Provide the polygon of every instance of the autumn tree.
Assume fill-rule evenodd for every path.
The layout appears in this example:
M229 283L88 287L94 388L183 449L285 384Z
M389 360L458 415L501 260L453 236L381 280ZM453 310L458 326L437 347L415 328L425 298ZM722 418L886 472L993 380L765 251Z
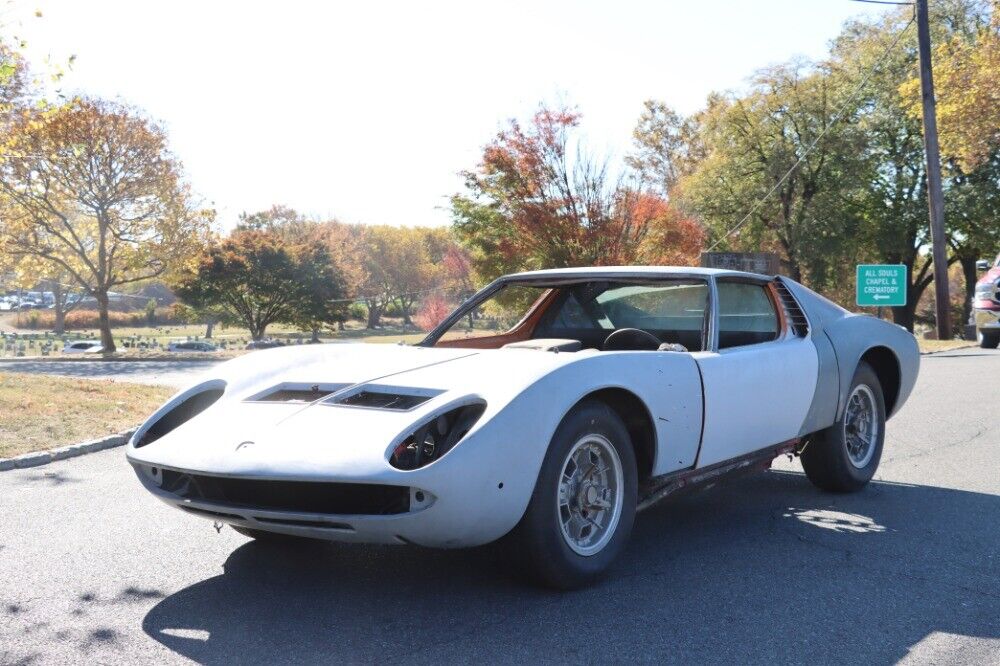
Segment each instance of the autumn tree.
M476 169L465 172L466 193L453 196L451 206L456 233L471 250L473 266L485 280L511 271L548 267L650 263L691 263L697 259L703 237L699 226L675 212L662 196L611 175L606 162L587 152L574 138L580 116L571 110L542 108L537 112L526 127L514 119L484 149L481 163Z
M661 194L669 195L681 177L689 173L704 156L705 148L700 140L698 115L683 117L661 100L646 100L633 134L633 152L626 156L626 162L639 176L643 182L648 184Z
M932 256L926 250L930 242L925 164L921 118L906 95L906 84L917 75L917 45L904 38L895 48L889 48L910 20L910 13L903 9L874 22L850 22L835 42L830 58L831 66L853 78L855 86L864 73L875 70L860 93L857 129L864 138L859 155L863 164L855 173L855 184L850 197L863 220L857 236L865 259L874 263L902 263L908 266L907 305L892 308L894 321L912 331L916 320L917 306L924 292L933 282ZM993 227L995 218L981 216L989 210L1000 182L983 173L976 175L964 171L960 161L952 158L944 163L945 216L946 232L951 247L948 262L961 261L974 274L974 258L985 235L983 227ZM955 40L972 40L984 24L984 4L975 0L943 0L930 17L934 43L949 43Z
M414 319L418 328L424 331L430 331L447 318L447 317L454 309L454 305L443 294L435 292L422 299Z
M0 166L0 193L3 197L3 215L0 219L0 251L19 258L36 260L62 271L97 301L103 350L115 351L109 320L109 292L116 287L160 276L178 268L203 240L213 213L196 209L186 185L182 182L179 165L168 150L164 130L128 106L94 99L80 99L58 109L22 110L13 124Z
M1000 1L969 0L958 2L952 1L949 6L941 8L935 33L937 45L932 55L941 153L967 173L987 161L1000 146ZM912 73L899 87L907 111L915 118L922 118L920 82L916 72Z
M796 280L807 279L817 287L834 282L843 258L851 255L850 240L857 220L839 198L845 181L855 169L859 139L846 123L836 124L843 101L843 83L821 67L798 61L757 72L743 94L710 95L706 109L698 114L698 143L704 157L689 168L675 189L676 201L705 224L711 244L721 250L768 250L780 255L784 271Z
M312 331L335 320L342 315L346 290L343 277L336 269L325 244L314 240L293 244L274 231L243 229L234 231L228 238L211 244L196 259L193 266L178 278L173 287L179 298L193 308L218 308L248 329L254 340L263 338L269 325L285 322Z
M381 325L381 319L390 303L396 302L404 319L404 325L412 325L410 312L414 303L424 291L434 286L440 269L432 262L426 230L422 229L379 225L359 226L354 230L358 236L356 249L360 257L362 281L357 289L368 309L367 328L375 328Z

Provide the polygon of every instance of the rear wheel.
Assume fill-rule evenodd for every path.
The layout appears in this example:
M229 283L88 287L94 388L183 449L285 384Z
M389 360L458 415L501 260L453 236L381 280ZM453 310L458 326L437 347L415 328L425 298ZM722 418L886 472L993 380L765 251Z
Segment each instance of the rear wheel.
M861 489L871 480L879 464L885 436L885 407L881 385L875 372L867 363L863 362L858 366L848 393L848 400L841 418L829 428L813 435L811 439L802 452L801 459L804 470L811 482L822 489L834 492L853 492Z
M988 332L981 329L977 329L977 337L979 346L984 349L996 349L1000 344L1000 332Z
M513 550L528 575L543 584L562 589L572 589L590 583L606 571L624 548L632 528L636 509L637 475L635 456L627 430L618 415L605 404L597 401L584 401L568 414L555 433L543 462L530 503L521 521L509 537Z

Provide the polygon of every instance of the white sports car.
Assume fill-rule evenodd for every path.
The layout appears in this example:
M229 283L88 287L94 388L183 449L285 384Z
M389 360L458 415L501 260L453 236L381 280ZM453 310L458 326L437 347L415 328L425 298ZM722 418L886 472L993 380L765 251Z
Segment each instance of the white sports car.
M711 269L663 267L614 267L538 271L501 277L466 302L416 346L337 344L287 347L249 354L219 366L213 377L178 393L135 432L126 453L144 487L168 504L257 538L283 536L443 547L477 546L505 538L530 573L544 583L565 588L583 585L605 571L626 544L637 511L681 488L754 467L766 468L777 454L798 453L809 479L827 491L854 491L872 479L882 452L886 420L907 400L918 374L919 356L914 337L898 326L848 312L790 279Z

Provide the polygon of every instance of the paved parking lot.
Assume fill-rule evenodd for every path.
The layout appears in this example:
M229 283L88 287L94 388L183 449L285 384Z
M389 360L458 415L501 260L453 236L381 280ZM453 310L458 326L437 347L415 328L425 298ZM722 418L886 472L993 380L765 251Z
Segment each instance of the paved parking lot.
M900 415L891 421L879 479L862 493L846 496L822 495L804 479L797 462L657 506L639 517L630 547L612 575L592 589L564 594L535 589L512 577L491 549L448 552L412 548L306 544L291 549L250 542L227 528L217 535L210 523L170 509L142 492L118 449L34 469L0 473L0 663L138 663L542 662L887 663L1000 663L1000 409L1000 353L971 350L925 357L916 391Z
M109 379L147 384L157 384L177 387L181 387L191 382L200 374L218 365L218 361L181 361L0 361L0 372L16 372L28 374L42 374L89 379Z

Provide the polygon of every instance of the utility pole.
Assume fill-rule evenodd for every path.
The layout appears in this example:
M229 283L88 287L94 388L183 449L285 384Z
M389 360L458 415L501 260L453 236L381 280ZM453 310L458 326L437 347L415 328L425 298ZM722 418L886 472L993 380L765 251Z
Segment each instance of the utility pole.
M940 158L936 118L936 110L931 60L931 50L928 13L928 0L915 0L916 17L918 32L918 43L926 167L935 290L936 324L938 339L951 339L950 303L942 188Z

